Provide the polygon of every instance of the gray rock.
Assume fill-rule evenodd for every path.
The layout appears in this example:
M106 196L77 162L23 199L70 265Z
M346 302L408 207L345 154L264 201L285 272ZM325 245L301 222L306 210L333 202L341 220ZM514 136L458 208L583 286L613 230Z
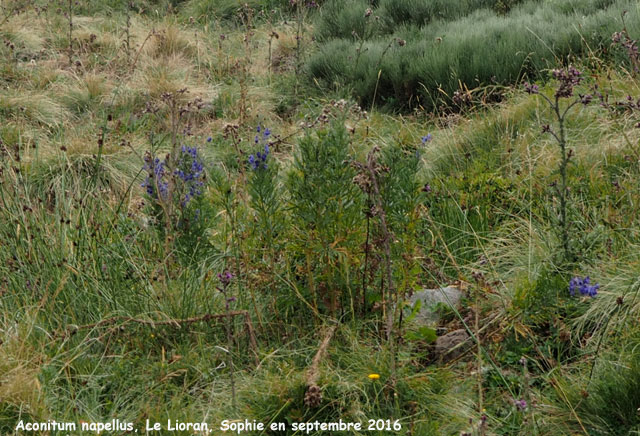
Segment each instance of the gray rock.
M413 309L418 301L420 301L420 308L413 320L416 323L422 325L436 325L440 318L435 306L439 303L445 304L446 306L458 308L462 297L465 294L456 287L446 287L435 289L427 289L415 292L407 301ZM407 308L404 315L407 316L411 313L411 309Z
M438 361L443 362L448 362L456 359L472 348L473 342L467 332L463 329L458 329L437 338L435 345L435 356Z

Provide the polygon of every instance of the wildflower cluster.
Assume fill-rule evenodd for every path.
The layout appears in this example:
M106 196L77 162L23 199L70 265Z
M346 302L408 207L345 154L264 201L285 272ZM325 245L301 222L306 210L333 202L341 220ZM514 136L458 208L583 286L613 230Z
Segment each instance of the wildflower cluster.
M221 287L217 287L218 291L219 291L224 295L225 299L225 305L227 312L230 308L229 304L236 301L235 297L227 295L228 289L234 277L232 273L227 270L223 272L217 274L218 280L220 281Z
M599 105L604 108L612 112L633 112L640 111L640 98L638 98L628 95L624 98L625 99L610 101L611 95L606 91L601 91L599 85L594 83L594 98L597 98ZM640 123L637 123L635 127L640 129Z
M576 276L570 280L569 285L569 291L571 296L575 296L577 289L581 295L586 296L595 297L597 294L597 290L601 287L597 283L593 285L590 284L590 277L588 276L581 278Z
M463 108L462 107L470 105L472 102L472 95L470 91L466 89L459 89L454 92L452 98L453 103L459 107Z
M163 160L154 157L148 152L144 157L144 165L143 169L147 172L147 176L144 182L141 186L146 189L148 195L157 200L164 201L168 201L170 197L170 182L176 192L180 192L180 203L182 207L186 206L192 198L201 195L204 182L204 166L196 148L183 145L177 157L174 171L169 171L169 165L170 154Z
M518 400L514 400L514 404L519 411L525 411L527 408L527 404L526 400L522 399Z
M582 73L571 65L568 69L556 69L552 71L552 76L560 83L554 95L559 98L572 97L574 87L578 86L582 80Z
M640 56L637 41L631 38L625 30L621 32L616 32L612 35L612 39L613 45L619 45L623 47L627 52L627 54L632 64L633 70L636 73L640 71Z
M538 94L539 92L539 86L535 84L530 84L529 82L525 82L524 85L525 91L530 94Z
M222 285L226 288L230 283L233 277L233 274L227 270L226 270L222 273L218 273L217 276Z
M629 112L640 110L640 98L636 99L630 95L627 95L625 99L615 102L615 108ZM604 107L607 107L609 105L603 104Z
M255 155L251 154L248 159L248 161L252 169L255 171L268 168L267 163L267 158L270 152L269 143L269 138L271 134L270 129L266 128L262 129L260 125L257 128L257 133L254 140L255 144L259 145L263 145L263 151L258 151Z
M159 198L163 200L167 198L168 190L168 181L165 180L166 170L166 158L163 162L158 158L152 158L151 154L147 153L144 157L144 165L143 169L149 174L141 186L146 189L147 194L155 199Z
M181 200L182 206L186 206L191 199L198 196L202 193L201 189L204 184L204 167L202 162L195 147L189 147L183 145L179 156L176 169L174 173L182 183L185 192Z

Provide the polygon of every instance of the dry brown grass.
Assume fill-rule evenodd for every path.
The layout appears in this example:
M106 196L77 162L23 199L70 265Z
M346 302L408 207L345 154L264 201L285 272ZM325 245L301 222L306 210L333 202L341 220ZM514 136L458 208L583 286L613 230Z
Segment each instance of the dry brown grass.
M5 117L17 119L23 119L33 123L35 127L51 128L57 125L64 123L70 116L63 106L46 93L28 90L12 89L8 89L3 91L0 95L0 111L5 114Z
M166 22L161 25L156 31L155 36L150 39L144 50L146 55L156 58L166 57L167 58L173 58L180 56L195 62L197 53L193 33L182 30L176 23Z
M272 63L279 56L281 64L270 73L268 43L272 25L253 28L249 46L244 44L245 30L241 28L201 28L180 23L177 18L161 18L132 14L130 24L131 48L127 59L125 46L125 17L74 16L74 65L69 65L66 44L66 21L61 15L51 12L38 18L31 11L10 19L6 26L13 38L35 56L33 60L21 61L15 66L16 85L11 91L0 90L0 108L8 122L4 128L20 132L12 137L28 146L23 158L29 160L37 155L39 159L58 158L65 152L69 157L91 155L97 151L96 144L106 109L119 113L117 121L140 120L147 101L159 102L162 94L188 88L187 99L201 98L205 103L205 110L193 118L192 132L201 140L222 130L226 123L238 123L240 102L239 72L246 61L247 85L246 128L260 123L285 136L297 130L297 123L281 119L275 112L275 102L279 99L272 84L276 70L289 71L294 67L296 42L293 25L277 25L279 39L273 39ZM126 156L130 149L109 149L110 145L128 142L141 154L148 146L148 134L142 131L110 133L104 149L105 153ZM162 111L156 128L162 130L169 128ZM222 32L227 36L221 43L219 36ZM52 134L58 128L64 134Z
M0 404L9 404L36 417L46 416L46 409L43 401L40 383L38 379L38 375L45 360L45 356L31 345L32 341L26 341L34 329L31 322L25 322L21 324L11 323L5 319L0 328Z

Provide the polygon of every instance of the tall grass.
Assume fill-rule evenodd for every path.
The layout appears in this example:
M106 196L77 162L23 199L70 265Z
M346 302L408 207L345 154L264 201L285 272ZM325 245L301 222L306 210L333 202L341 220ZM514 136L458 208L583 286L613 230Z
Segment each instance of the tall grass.
M353 94L365 105L377 104L393 109L406 109L412 107L432 108L457 104L454 98L455 92L490 85L503 85L516 83L523 77L539 77L542 70L570 60L585 53L601 53L609 47L611 34L623 27L622 16L627 11L624 21L632 35L640 32L640 13L635 3L626 0L593 2L575 0L541 4L528 2L516 7L505 17L499 16L489 9L477 9L468 15L450 20L438 19L425 26L409 25L394 25L392 34L374 36L362 44L346 36L344 29L336 32L334 40L327 38L307 63L308 73L329 87L353 85ZM392 43L396 38L407 42L404 46ZM359 21L352 26L356 32L362 27ZM320 23L320 33L325 28Z
M408 25L420 28L425 26L436 20L451 21L465 16L478 9L490 9L495 5L495 0L465 0L454 2L437 0L433 1L419 0L384 0L377 2L373 2L365 0L349 0L345 1L331 0L324 4L318 17L315 29L316 37L321 41L337 38L350 38L354 36L353 32L361 38L367 38L394 33L399 26ZM367 10L371 10L371 17L366 16ZM365 33L366 27L375 28Z
M421 27L428 25L435 20L450 21L461 18L479 9L489 9L493 8L495 4L495 0L463 0L455 2L440 0L431 1L415 0L381 0L379 7L376 11L384 19L388 32L393 32L394 29L401 25L409 24Z
M334 38L353 39L355 34L362 38L368 37L372 36L371 31L367 29L369 26L369 20L365 16L367 9L371 6L368 0L349 0L345 1L333 0L326 3L321 9L314 33L316 37L319 41L326 41Z

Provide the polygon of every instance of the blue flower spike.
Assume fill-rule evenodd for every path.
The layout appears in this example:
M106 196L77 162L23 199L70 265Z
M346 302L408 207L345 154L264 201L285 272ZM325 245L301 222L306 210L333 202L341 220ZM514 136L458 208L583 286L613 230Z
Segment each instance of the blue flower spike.
M267 160L270 153L270 145L268 139L271 133L270 129L259 126L256 129L258 133L262 132L262 135L256 135L254 139L254 143L262 145L264 143L263 150L259 151L254 154L250 155L248 162L251 168L255 171L265 169L265 171L268 167Z
M589 276L582 278L576 276L571 279L569 283L569 292L572 297L576 295L576 290L583 296L595 297L600 286L601 285L597 284L591 285L591 280Z
M201 188L204 184L204 166L196 148L182 145L177 160L173 175L177 177L178 184L173 187L171 195L175 193L180 200L181 206L185 207L191 199L202 194ZM157 199L167 200L170 196L168 178L172 176L167 171L167 159L162 161L158 158L152 159L151 155L146 155L145 160L144 170L148 171L148 175L142 187L146 188L146 194Z

